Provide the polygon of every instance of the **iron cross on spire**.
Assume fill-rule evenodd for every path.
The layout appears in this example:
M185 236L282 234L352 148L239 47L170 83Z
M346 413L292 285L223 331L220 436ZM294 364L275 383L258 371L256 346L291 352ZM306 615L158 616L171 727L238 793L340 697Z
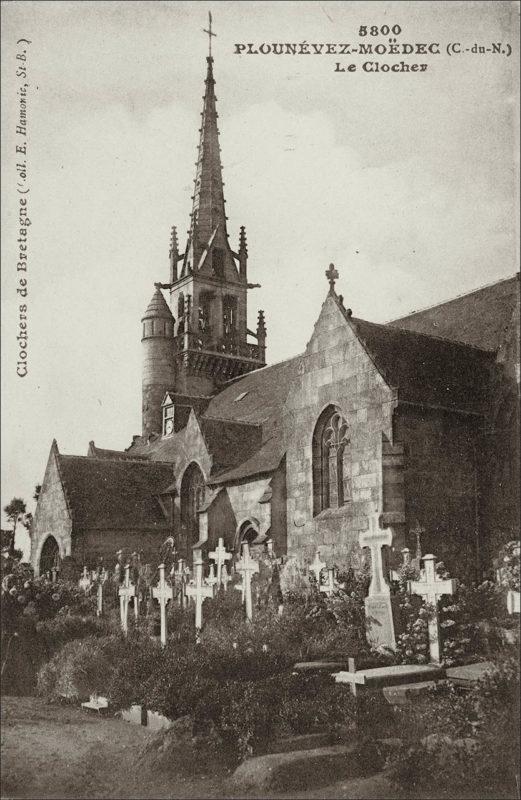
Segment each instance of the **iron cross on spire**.
M335 289L335 282L339 277L339 273L331 262L329 266L328 270L325 271L325 275L329 282L330 286L330 292L333 293Z
M211 59L212 55L211 48L212 40L212 36L216 38L216 34L213 32L212 27L212 17L211 12L208 12L209 22L209 28L207 29L203 29L203 32L207 33L209 37L209 56Z

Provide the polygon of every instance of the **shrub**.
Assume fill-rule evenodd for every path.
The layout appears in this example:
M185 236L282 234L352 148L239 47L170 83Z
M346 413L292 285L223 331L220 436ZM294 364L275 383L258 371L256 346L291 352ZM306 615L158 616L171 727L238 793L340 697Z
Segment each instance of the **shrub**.
M125 644L121 636L111 636L107 637L88 637L84 639L71 641L64 645L38 672L37 693L49 700L58 700L62 699L76 701L88 698L91 693L105 693L116 664L122 656Z
M461 693L453 686L441 687L416 700L415 706L396 711L403 741L399 750L390 757L390 774L393 782L403 789L419 791L435 786L440 796L452 797L461 792L476 796L516 797L519 778L519 665L517 654L504 651L496 665L497 669L469 692Z
M292 674L287 677L279 713L279 717L282 727L295 734L303 734L316 731L329 730L339 727L354 730L356 724L358 704L354 696L343 686L336 684L331 675L322 673L315 674Z

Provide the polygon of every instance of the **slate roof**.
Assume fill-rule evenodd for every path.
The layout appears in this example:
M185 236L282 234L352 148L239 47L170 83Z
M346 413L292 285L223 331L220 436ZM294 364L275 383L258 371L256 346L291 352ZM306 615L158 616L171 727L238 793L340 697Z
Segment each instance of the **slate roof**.
M439 338L352 318L351 322L373 360L374 364L390 386L397 388L399 401L419 403L472 412L480 413L486 397L493 355L470 346Z
M242 422L253 423L260 426L261 434L258 448L255 452L241 449L241 459L236 461L236 466L216 475L211 482L216 484L240 480L249 476L273 472L279 464L285 452L282 424L282 413L292 379L298 374L297 370L301 359L300 355L291 359L254 371L230 383L211 400L205 415L206 422L213 417L233 419Z
M504 333L511 319L519 292L519 273L511 277L481 288L470 293L390 322L390 326L432 335L466 343L485 350L496 351L499 347Z
M101 459L90 457L57 454L59 470L75 527L83 528L161 529L168 529L168 523L163 514L157 496L172 483L172 465L166 463L124 459Z
M228 467L232 467L245 460L251 454L258 450L262 440L262 430L261 426L234 421L203 417L200 421L203 436L213 459L213 473Z
M146 456L141 456L129 453L128 452L97 447L93 441L90 441L87 456L100 459L142 459L146 460Z
M480 413L487 398L487 390L495 353L512 315L518 289L518 275L461 297L383 325L348 316L338 299L333 296L362 343L376 367L389 385L397 389L399 401L429 405L469 412ZM214 485L241 480L255 475L271 473L277 468L285 452L282 425L282 414L291 382L298 374L299 356L252 372L230 382L204 406L198 409L202 432L214 462L210 483ZM182 430L171 437L156 440L149 445L131 448L125 455L174 462L184 441Z

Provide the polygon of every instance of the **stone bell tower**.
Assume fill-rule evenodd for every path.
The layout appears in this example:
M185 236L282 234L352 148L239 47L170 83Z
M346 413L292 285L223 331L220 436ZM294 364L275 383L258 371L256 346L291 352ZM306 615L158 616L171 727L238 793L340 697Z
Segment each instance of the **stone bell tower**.
M266 362L266 329L263 311L259 311L256 331L247 328L247 291L259 285L248 283L247 271L248 251L245 227L240 227L237 253L233 251L229 242L222 175L211 42L213 36L210 15L209 36L210 43L205 83L190 225L185 249L180 253L176 227L172 228L169 257L170 274L168 283L155 283L156 290L143 319L143 347L144 351L142 420L143 436L162 432L161 403L167 390L190 396L209 395L230 379L264 366ZM161 291L168 290L170 294L170 310Z

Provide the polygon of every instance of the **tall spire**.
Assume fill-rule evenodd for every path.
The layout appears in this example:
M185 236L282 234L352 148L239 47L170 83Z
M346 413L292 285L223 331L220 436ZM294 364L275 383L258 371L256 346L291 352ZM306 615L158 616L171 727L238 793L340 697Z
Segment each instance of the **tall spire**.
M210 54L207 58L207 72L205 82L205 90L197 158L195 184L190 226L183 267L183 275L196 271L212 260L207 258L211 250L218 249L231 252L228 242L219 140L219 133L217 125L216 97L214 89L215 83L213 75L213 58L211 54L211 40L216 34L212 31L210 14L208 32Z

